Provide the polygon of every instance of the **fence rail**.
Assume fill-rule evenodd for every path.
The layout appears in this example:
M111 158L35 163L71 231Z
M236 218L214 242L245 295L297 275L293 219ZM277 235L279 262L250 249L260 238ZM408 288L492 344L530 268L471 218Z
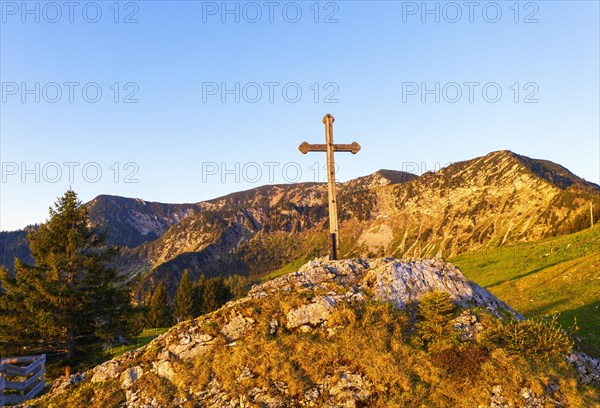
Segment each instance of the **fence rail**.
M45 370L46 354L39 356L27 356L7 358L0 360L0 408L7 404L19 404L32 398L39 394L45 387Z
M4 374L2 371L2 367L0 364L0 407L4 407L5 403L4 391L5 387L5 379Z

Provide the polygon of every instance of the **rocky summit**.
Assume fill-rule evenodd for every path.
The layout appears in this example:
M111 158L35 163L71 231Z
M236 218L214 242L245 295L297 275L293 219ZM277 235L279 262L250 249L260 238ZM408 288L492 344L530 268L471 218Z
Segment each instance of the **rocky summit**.
M343 294L344 299L351 300L357 296L363 299L367 291L373 300L385 302L403 310L418 301L421 296L432 291L446 291L456 303L466 308L470 305L486 308L499 317L500 311L508 311L519 319L523 319L520 315L485 289L467 280L459 269L444 260L434 259L404 262L391 258L380 259L362 259L331 261L319 259L308 263L295 272L254 287L249 291L249 297L260 297L280 291L325 290L328 284L333 283L348 288L350 292ZM327 298L332 307L341 295L332 295Z
M507 333L525 333L521 315L483 288L467 280L459 269L444 260L434 259L404 262L391 258L330 261L317 259L306 264L297 271L252 287L246 297L230 302L215 312L178 324L146 346L104 363L87 372L56 380L51 391L40 399L29 402L32 406L155 407L322 407L485 406L502 407L585 406L587 400L578 383L578 372L592 381L598 378L598 362L563 353L552 358L551 346L556 339L548 341L534 330L526 337L544 340L541 347L534 341L520 351ZM427 303L430 309L420 308Z

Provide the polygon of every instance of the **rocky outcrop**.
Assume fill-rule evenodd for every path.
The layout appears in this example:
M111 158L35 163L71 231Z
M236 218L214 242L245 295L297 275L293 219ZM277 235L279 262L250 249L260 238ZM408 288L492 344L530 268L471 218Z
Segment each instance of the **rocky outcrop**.
M228 323L224 325L220 332L225 336L225 338L228 342L232 342L244 336L247 331L252 327L255 322L252 318L242 316L234 313Z
M111 360L104 363L95 368L91 373L91 382L103 382L110 379L117 377L120 373L121 363L117 360Z
M121 374L120 379L120 384L122 389L126 389L130 387L133 383L143 375L143 369L139 366L135 366L137 367L132 367L127 369Z
M67 377L63 376L59 378L54 381L51 388L53 393L62 393L66 389L73 385L80 383L86 380L88 373L77 373L71 375Z
M460 341L471 341L477 338L475 337L482 332L484 328L476 314L469 310L464 310L460 315L453 320L453 328L456 332L460 333Z
M457 267L441 259L434 259L404 262L391 258L367 259L343 260L333 262L322 259L313 260L300 268L298 272L292 273L252 288L248 296L252 298L258 298L277 291L293 291L328 287L326 283L334 283L356 289L358 293L350 293L346 297L360 296L368 290L375 300L391 303L398 308L404 308L418 301L421 296L432 291L443 291L448 293L454 302L464 307L477 306L486 308L498 316L501 311L507 311L519 319L523 319L520 315L485 289L467 279ZM318 298L309 305L304 306L300 311L294 313L292 317L294 324L308 314L314 320L327 314L335 300L334 298Z
M335 304L334 298L330 296L318 296L309 304L300 306L297 308L291 310L287 315L287 328L292 329L302 326L317 326L322 324L327 321L330 314Z
M255 406L268 407L364 407L376 394L386 391L374 383L376 379L347 361L319 374L319 378L300 392L273 372L261 373L242 356L244 351L253 349L249 339L281 339L296 336L316 336L325 341L336 342L341 326L330 323L338 308L346 306L388 303L399 309L411 308L424 295L432 291L447 292L455 303L466 308L451 322L461 341L474 342L483 329L483 325L470 307L484 308L496 316L511 314L521 320L519 314L487 291L467 280L456 267L440 259L403 262L390 258L329 261L318 259L304 265L300 270L253 287L246 297L229 303L214 313L178 324L146 346L100 365L88 372L55 383L51 392L42 399L44 406L59 407L62 395L82 382L113 389L112 395L122 399L119 403L127 408L168 406L237 407ZM526 407L540 407L546 404L565 406L555 388L538 395L524 385L511 395L499 385L490 384L489 405L495 407L509 406L511 401L519 400ZM237 375L233 380L213 374L199 387L190 373L196 367L235 354L234 367L225 371L227 376ZM580 354L572 354L571 361L592 381L597 379L598 363ZM167 402L153 389L158 384L166 384L167 390L178 390ZM279 312L261 317L260 310L273 307L270 302L276 302ZM232 385L248 384L242 394L232 392ZM256 361L273 358L266 353ZM287 363L280 359L275 365Z
M549 406L556 407L562 407L566 405L561 398L560 394L556 392L559 388L557 384L552 383L547 388L544 394L536 394L528 387L523 387L520 391L517 398L518 403L517 407L528 408L544 408ZM503 395L504 391L502 387L497 385L492 388L492 396L490 404L490 408L512 408L514 405Z

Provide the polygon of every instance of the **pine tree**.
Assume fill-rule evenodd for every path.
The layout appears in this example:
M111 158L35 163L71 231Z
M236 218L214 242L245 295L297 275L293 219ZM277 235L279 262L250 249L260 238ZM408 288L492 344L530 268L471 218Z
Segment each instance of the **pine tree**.
M23 354L47 351L64 351L67 358L73 357L78 346L86 343L124 338L132 335L131 317L133 310L128 288L109 265L118 249L106 246L106 233L91 225L87 209L81 202L73 190L68 190L50 209L50 219L36 231L29 234L30 251L35 262L34 267L16 259L14 276L10 276L6 270L0 271L0 281L3 291L0 295L0 348L3 353L16 353Z
M218 307L220 307L233 298L233 295L231 290L229 286L227 285L222 277L217 278L218 282L217 299L218 303Z
M205 313L204 306L204 295L206 287L206 279L203 274L199 280L195 282L194 287L194 293L195 297L194 302L194 312L193 310L194 317L201 315Z
M203 299L203 313L209 313L217 309L230 299L230 291L224 283L222 278L218 277L214 277L206 281L204 288Z
M418 317L419 321L416 323L415 338L416 343L422 345L426 345L437 342L452 342L454 338L454 333L451 322L456 308L450 296L447 292L436 291L428 293L419 300L419 312Z
M152 296L149 307L148 318L148 323L150 327L154 328L169 327L171 323L171 312L166 289L162 281L156 288Z
M224 279L224 285L228 288L231 298L238 299L242 297L247 293L247 289L249 285L250 281L245 276L239 275L232 275Z
M194 316L194 312L195 292L189 278L189 273L187 269L185 269L181 278L173 303L173 317L177 322L190 319Z
M214 278L210 278L212 279L207 280L204 290L203 303L203 309L204 313L209 313L219 308L218 295L218 281Z

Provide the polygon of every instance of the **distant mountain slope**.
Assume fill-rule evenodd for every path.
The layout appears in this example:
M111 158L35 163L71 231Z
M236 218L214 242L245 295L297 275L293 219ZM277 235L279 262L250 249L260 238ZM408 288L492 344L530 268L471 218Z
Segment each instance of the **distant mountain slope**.
M600 187L574 176L562 167L552 163L525 158L508 151L498 151L479 158L453 164L435 173L428 173L408 183L375 189L379 219L371 224L358 240L374 251L381 247L392 256L405 257L450 256L469 250L508 243L540 239L546 237L573 232L589 226L589 203L595 202L596 219L600 213ZM552 173L552 169L557 169L558 173Z
M543 317L552 314L560 313L559 322L565 327L570 327L576 319L579 330L575 335L579 340L578 347L587 353L600 358L600 224L580 232L517 245L466 253L451 259L464 273L470 279L486 288L529 318Z
M0 266L5 266L9 271L13 272L15 257L25 262L32 263L33 261L29 249L29 243L27 237L28 232L34 230L36 226L29 226L23 230L11 231L0 231Z
M397 184L404 183L418 178L418 176L410 173L399 171L382 169L370 175L351 180L343 184L345 188L353 190L368 189L386 185Z
M152 274L146 277L141 287L150 288L157 281L163 281L172 295L184 268L189 269L192 277L197 278L202 274L208 276L234 274L249 274L251 267L242 259L243 247L256 236L271 236L282 231L294 235L314 228L326 219L326 184L303 183L286 185L265 186L242 192L235 193L205 202L203 210L173 226L157 240L143 244L135 248L125 251L119 266L124 273L133 274L144 274L152 270Z
M134 247L159 237L170 227L194 212L201 209L201 204L167 204L109 195L101 195L86 204L89 210L91 220L96 224L100 225L108 230L108 242L115 245L130 247Z
M577 177L555 163L526 158L508 151L498 151L479 158L453 164L435 173L427 173L420 177L409 177L400 172L389 174L382 171L366 177L340 184L338 200L342 240L341 252L343 256L390 256L408 258L455 255L470 250L500 246L578 231L589 225L589 203L600 199L600 187ZM158 281L164 281L173 294L183 269L187 267L193 276L238 273L253 275L261 271L273 272L291 262L326 254L327 216L325 184L301 184L297 185L269 186L233 194L211 201L205 210L172 227L158 240L144 244L130 251L124 259L123 270L145 275L143 288L149 289ZM595 205L596 219L600 214L599 206Z
M107 243L123 247L133 247L160 237L169 227L202 208L202 204L166 204L154 202L149 202L139 199L107 195L100 195L84 205L88 207L90 219L93 223L108 231ZM16 231L0 232L0 266L5 266L12 272L15 257L29 263L33 262L28 248L27 233L36 227L31 225L25 229Z
M508 151L497 151L482 157L452 164L434 173L426 173L419 177L391 170L381 170L371 175L339 184L338 203L341 238L340 252L344 257L387 256L402 258L449 257L468 251L501 246L575 232L590 226L589 205L594 202L594 218L600 219L600 187L576 176L560 165L547 161L528 158ZM183 269L187 268L193 278L236 273L251 275L274 272L291 263L327 254L327 189L325 183L301 183L296 184L262 186L200 203L179 205L148 203L141 200L102 196L88 203L94 221L109 227L113 241L127 247L117 263L121 273L141 278L140 291L150 290L161 280L173 295Z
M547 160L532 159L525 156L517 155L513 153L514 156L526 166L535 174L541 178L563 189L567 189L571 186L586 186L593 185L593 183L588 183L583 179L573 174L569 170L558 164Z

